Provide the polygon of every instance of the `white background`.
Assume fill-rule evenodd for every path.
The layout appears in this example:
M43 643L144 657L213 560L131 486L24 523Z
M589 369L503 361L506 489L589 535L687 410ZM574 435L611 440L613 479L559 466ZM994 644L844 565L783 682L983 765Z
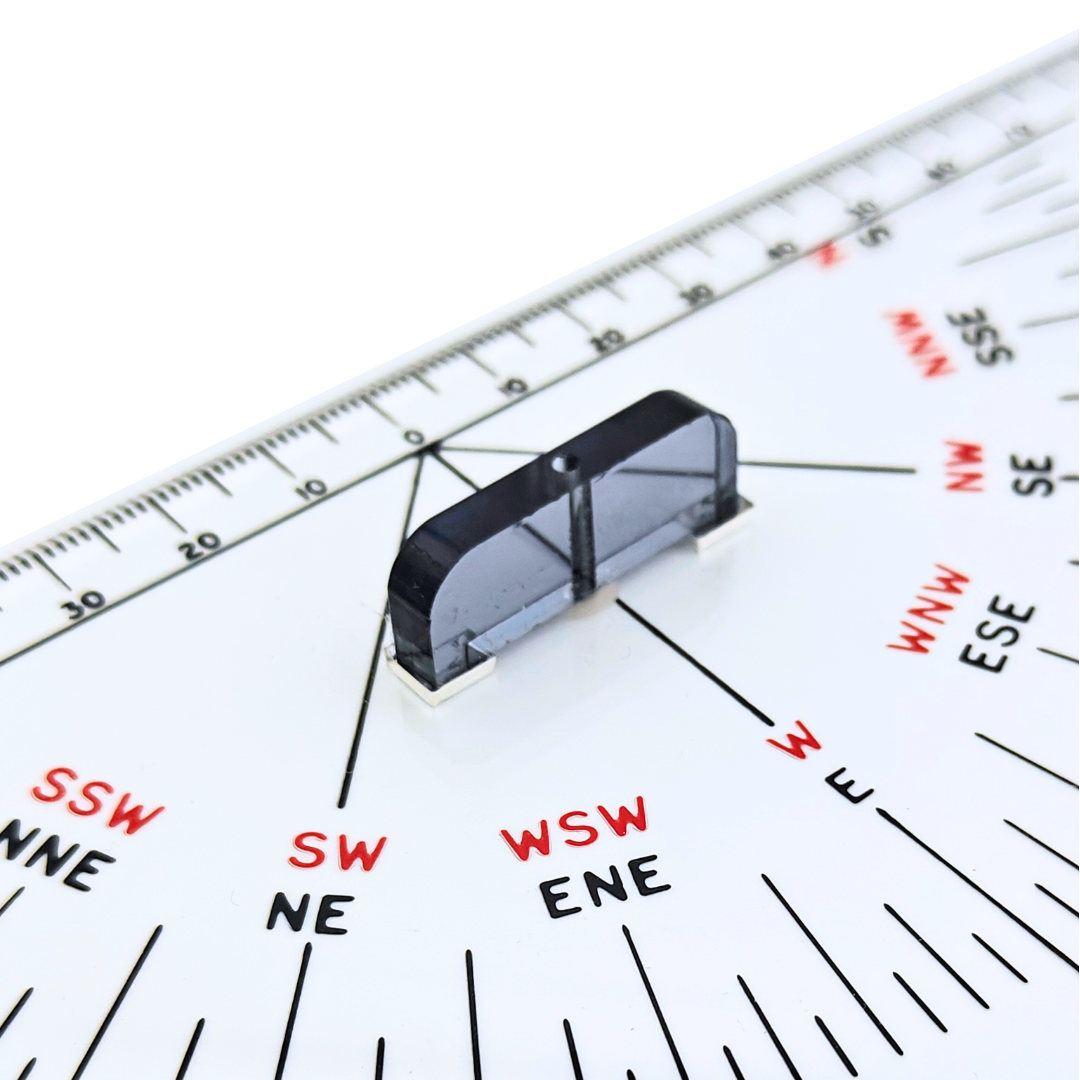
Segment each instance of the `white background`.
M917 0L906 4L545 2L215 3L6 5L0 11L0 542L15 539L381 362L1072 30L1074 5L1058 0L1002 5Z

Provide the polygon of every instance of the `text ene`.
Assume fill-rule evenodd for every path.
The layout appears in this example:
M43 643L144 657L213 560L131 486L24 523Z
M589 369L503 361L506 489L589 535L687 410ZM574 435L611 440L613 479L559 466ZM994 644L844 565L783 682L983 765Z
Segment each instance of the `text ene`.
M551 841L548 822L545 818L540 823L538 836L527 830L522 831L520 840L516 840L508 830L501 830L501 835L519 861L527 861L534 849L540 856L548 856L551 851ZM644 832L647 828L646 812L643 797L638 796L636 800L636 813L623 806L619 807L617 814L613 814L603 806L597 806L597 811L613 832L620 837L625 837L628 829L632 825L638 832ZM583 847L593 844L600 836L598 829L587 823L572 823L577 819L588 819L588 811L572 810L561 815L558 820L558 827L565 832L586 834L583 839L563 839L566 846Z
M111 829L122 825L128 835L134 834L166 809L161 806L145 814L143 805L139 804L129 808L128 803L132 793L123 793L106 823ZM77 797L67 801L67 809L77 816L93 816L103 808L103 801L96 792L112 795L115 791L112 785L104 781L94 780L82 785L79 793L84 801L80 802ZM47 791L36 785L31 790L31 794L36 800L49 803L57 802L63 799L67 793L67 788L61 777L75 782L78 778L76 771L66 767L58 767L48 771L45 776Z
M71 860L79 848L80 844L73 844L64 851L60 852L60 838L56 835L50 835L29 856L23 865L28 868L45 859L45 876L52 877ZM93 863L114 863L116 858L96 850L90 850L76 863L62 880L64 884L78 891L87 892L91 887L80 880L84 876L97 874L99 870ZM40 832L40 828L33 828L25 836L21 835L22 828L20 819L12 819L0 833L0 844L6 844L6 859L13 862L33 842Z
M918 653L926 653L930 651L923 642L936 640L935 635L909 621L901 620L901 625L913 632L909 634L902 633L898 636L904 644L888 643L888 648ZM944 573L934 578L936 585L925 585L921 587L922 592L933 592L941 594L959 594L963 592L962 585L969 583L970 579L963 575L940 564L934 565ZM939 613L953 610L953 605L920 594L915 597L922 604L927 606L908 609L907 614L926 622L943 625L945 620L938 617Z
M601 907L601 892L620 901L627 901L628 893L616 866L610 865L608 872L611 880L587 871L583 876L584 885L594 906ZM569 892L555 890L571 881L569 877L562 877L540 883L539 889L550 917L555 919L581 912L582 906L560 907L560 902L569 898ZM669 890L670 884L648 885L649 879L657 876L658 870L642 868L657 859L657 855L651 855L629 861L627 867L631 878L640 896L647 896Z
M354 846L350 846L346 834L339 834L338 839L338 862L341 870L348 871L358 861L363 872L371 871L382 853L387 837L381 838L370 852L365 841L360 841ZM311 857L305 860L292 856L287 860L292 866L303 869L310 869L321 865L326 860L326 852L310 841L327 842L328 835L310 831L298 834L293 841L294 848Z
M949 358L919 315L913 309L899 312L886 313L886 318L891 322L894 333L903 348L920 369L923 377L928 378L956 372L956 368L949 366Z

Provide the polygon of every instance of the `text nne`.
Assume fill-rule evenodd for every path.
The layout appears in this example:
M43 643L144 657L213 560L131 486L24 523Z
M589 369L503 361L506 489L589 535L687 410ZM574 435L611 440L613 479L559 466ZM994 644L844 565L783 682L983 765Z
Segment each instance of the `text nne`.
M539 836L525 829L518 840L506 829L501 830L501 835L515 856L522 861L527 861L534 849L540 856L548 856L551 851L551 838L548 820L542 819L539 826ZM638 795L634 812L622 805L614 814L603 806L597 806L597 812L616 836L625 837L630 826L643 833L647 828L646 812L643 797ZM587 822L589 812L581 810L572 810L558 817L558 827L566 833L584 834L583 839L564 838L564 844L574 847L586 847L596 842L600 834L598 829Z
M123 827L128 835L134 834L163 812L166 807L160 806L146 814L142 803L129 807L128 802L132 797L130 792L122 794L106 823L109 828ZM77 796L69 800L66 805L71 814L84 817L96 815L103 807L104 803L98 792L110 796L116 792L112 785L102 780L92 780L82 785ZM46 788L37 785L31 789L31 795L39 802L53 803L64 799L68 792L64 779L72 782L78 780L78 774L67 766L50 769L45 775Z
M907 614L924 622L943 625L945 620L938 616L953 610L953 605L935 597L921 595L927 593L960 595L963 591L963 586L969 583L969 578L940 564L934 565L942 574L934 578L935 584L922 586L915 599L922 605L907 610ZM935 635L922 627L907 620L901 620L901 625L912 632L898 634L903 644L889 643L887 648L925 654L930 651L925 643L936 640Z
M343 871L349 871L357 862L365 873L373 869L384 848L386 837L382 837L370 851L365 841L360 841L354 846L350 844L345 834L338 834L338 864ZM326 860L326 852L312 840L323 844L328 840L328 836L320 832L309 831L298 834L293 840L293 847L309 858L289 857L288 861L292 866L303 869L311 869L319 866Z

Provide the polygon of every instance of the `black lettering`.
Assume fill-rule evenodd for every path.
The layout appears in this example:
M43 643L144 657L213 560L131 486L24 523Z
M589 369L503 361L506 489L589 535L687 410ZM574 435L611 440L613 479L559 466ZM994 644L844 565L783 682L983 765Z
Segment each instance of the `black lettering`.
M56 874L78 849L80 845L75 844L70 847L61 855L59 851L60 838L56 835L51 835L43 843L28 859L24 865L28 867L32 866L44 857L46 861L45 875L50 877Z
M612 877L610 882L601 877L590 872L584 873L584 881L595 907L601 907L600 890L606 892L624 902L627 898L627 893L617 869L615 866L610 866L609 871Z
M1019 615L1015 610L1013 604L1008 604L1003 608L997 606L1001 598L998 594L992 600L987 610L993 613L1016 621L1025 623L1029 621L1036 609L1035 606L1030 606L1025 615Z
M332 927L328 926L328 920L343 916L344 912L332 905L339 903L351 902L356 898L351 896L330 894L323 897L316 917L315 928L315 934L343 935L347 933L346 928Z
M1043 498L1050 496L1054 490L1053 482L1045 476L1027 480L1026 485L1018 478L1013 481L1011 486L1014 492L1023 496L1029 496L1040 490Z
M539 888L550 917L555 919L580 912L583 908L577 907L562 909L558 907L558 901L568 898L569 894L565 892L554 892L555 887L565 884L569 881L569 877L563 877L540 883Z
M976 626L976 633L979 638L987 641L994 640L999 637L1002 633L1010 633L1013 635L1011 639L1007 641L999 643L1000 647L1007 648L1015 644L1019 639L1020 635L1018 630L1014 627L1006 625L999 625L990 633L985 633L984 628L992 625L989 621L985 621Z
M641 867L645 863L653 861L657 858L656 854L632 860L628 863L628 867L640 895L645 896L665 891L671 888L670 883L656 886L650 886L646 884L648 879L657 875L657 871L653 870L642 871Z
M6 858L11 861L18 857L40 832L40 828L34 828L24 837L20 837L21 823L20 819L12 819L0 834L0 842L6 842Z
M995 666L987 663L987 654L983 653L974 658L970 656L971 645L965 645L963 650L959 657L960 661L975 667L995 673L1000 673L1004 667L1007 660L1007 656L1003 655Z
M283 915L294 933L300 931L305 920L311 894L304 894L298 907L294 910L283 892L278 892L274 897L267 925L267 930L272 930L275 926L279 915Z
M1015 471L1030 472L1028 471L1041 472L1051 472L1053 469L1053 459L1048 455L1044 457L1044 461L1041 465L1037 463L1032 459L1028 459L1022 463L1015 454L1010 456L1010 462L1011 468Z
M99 869L91 864L96 861L107 863L116 863L116 858L96 850L89 850L63 880L64 884L80 891L90 891L90 886L78 880L80 876L87 874L92 875L99 873Z
M846 771L846 767L842 767L825 778L825 782L841 794L849 801L854 804L858 804L872 794L874 789L869 789L858 795L851 794L850 790L856 781L850 779L842 783L838 782L837 778Z

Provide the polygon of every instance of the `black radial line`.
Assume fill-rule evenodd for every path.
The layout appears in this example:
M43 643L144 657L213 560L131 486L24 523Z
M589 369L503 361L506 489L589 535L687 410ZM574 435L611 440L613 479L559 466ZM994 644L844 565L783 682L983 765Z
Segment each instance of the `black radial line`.
M995 949L991 946L979 935L972 932L972 937L987 951L993 956L1016 977L1022 982L1027 983L1028 979L1013 965L1007 960Z
M1076 782L1061 775L1045 766L1038 763L1022 754L983 734L975 732L975 736L999 748L1021 760L1075 788L1080 787Z
M468 1003L469 1010L471 1050L474 1080L482 1080L482 1075L474 975L473 960L471 950L466 950L465 957Z
M979 254L961 260L958 265L962 267L974 264L1030 245L1069 232L1076 230L1078 226L1075 221L1070 223L1053 227Z
M1065 182L1065 178L1059 175L1055 177L1050 177L1038 182L1034 185L1017 192L1015 191L1002 198L984 210L984 214L993 213L999 210L1034 197L1047 191Z
M713 682L743 707L768 726L775 726L773 721L769 717L670 638L620 598L616 598L615 603L642 626Z
M1033 835L1007 819L1003 819L1004 823L1006 824L1075 869L1080 871L1080 864L1065 856L1050 846Z
M825 463L757 460L739 460L738 466L837 471L902 474L916 474L917 469L913 467Z
M89 524L88 527L96 535L108 546L115 552L119 554L120 550L119 547L111 540L104 533L97 525Z
M25 886L20 886L0 907L0 916L2 916L8 909L21 895L25 890Z
M146 496L145 500L152 508L166 520L183 533L187 534L188 530L175 518L164 509L157 500L150 496Z
M761 874L763 880L812 944L885 1039L897 1054L903 1055L903 1050L856 989L784 896L780 892L767 875Z
M641 979L645 988L681 1080L688 1080L688 1075L654 991L627 926L623 925L622 929Z
M383 1080L383 1074L385 1059L385 1039L381 1036L377 1042L374 1080Z
M1035 888L1067 910L1075 916L1080 918L1080 912L1041 884L1035 882Z
M725 1057L729 1065L736 1080L746 1080L736 1061L732 1052L728 1046L724 1045L722 1049Z
M737 975L737 979L746 996L750 1002L779 1054L787 1067L794 1080L802 1080L799 1073L768 1019L741 975Z
M17 1078L17 1080L26 1080L32 1071L36 1063L36 1057L29 1060Z
M264 446L260 443L255 445L255 449L283 472L294 479L296 474L290 469L274 455Z
M36 562L67 591L71 591L70 586L51 568L47 564L38 553L32 553L31 557Z
M575 1080L584 1080L576 1047L571 1026L568 1020L564 1018L563 1022L563 1027ZM628 1069L628 1076L633 1075Z
M154 946L161 934L163 928L160 924L154 930L147 942L79 1064L72 1076L71 1080L78 1080L82 1076L124 1000Z
M380 619L367 676L337 804L338 809L344 809L347 803L355 771L360 744L371 700L386 630L386 625L389 614L388 600ZM398 549L408 535L410 521L415 505L425 455L418 455Z
M25 991L0 1024L0 1036L1 1038L13 1022L33 992L32 986Z
M886 811L878 806L877 813L952 872L1053 953L1076 970L1080 970L1080 965L980 886L913 833Z
M1058 851L1056 851L1047 843L1045 843L1036 836L1032 836L1027 830L1012 822L1007 818L1001 818L1003 822L1011 827L1016 829L1017 832L1038 844L1040 848L1043 848L1059 858L1064 863L1068 863L1073 869L1080 870L1080 865L1074 862L1065 855ZM4 914L0 909L0 915Z
M817 1025L851 1076L857 1077L858 1073L847 1054L845 1052L820 1016L815 1015L814 1018Z
M909 995L912 999L941 1031L947 1033L948 1029L926 1003L897 972L893 972L894 977L900 985Z
M450 472L475 491L480 491L480 486L440 455L438 451L431 450L429 454Z
M309 941L304 946L289 1013L284 1032L276 1069L273 1080L282 1080L284 1073L307 970L312 949L312 945Z
M1019 324L1021 328L1034 328L1061 322L1075 321L1080 317L1080 313L1074 311L1070 312L1035 318Z
M886 903L883 906L888 913L905 928L908 932L983 1008L990 1009L989 1005L959 973L890 905Z
M440 445L442 450L451 452L486 453L536 457L540 456L544 451L489 447L470 447L444 444Z
M1060 652L1043 647L1036 647L1038 651L1076 664L1080 664L1080 659ZM1059 479L1066 479L1064 476Z
M200 1018L197 1022L176 1076L176 1080L183 1080L186 1075L205 1024L205 1018Z

